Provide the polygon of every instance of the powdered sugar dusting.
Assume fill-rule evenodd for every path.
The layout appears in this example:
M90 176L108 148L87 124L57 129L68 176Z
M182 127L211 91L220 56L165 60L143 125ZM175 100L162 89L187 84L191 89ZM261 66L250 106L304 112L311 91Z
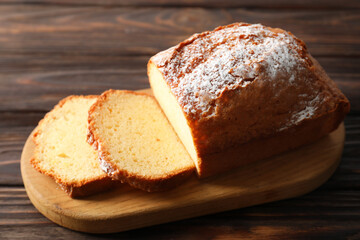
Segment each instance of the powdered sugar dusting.
M293 115L292 119L293 119L292 123L296 124L307 118L309 118L314 115L315 111L315 106L319 101L319 95L309 102L309 103L304 109L297 113Z
M158 54L151 59L163 73L172 91L187 114L191 117L199 117L211 115L214 108L212 103L225 91L233 89L240 89L245 88L260 76L267 81L285 80L292 84L296 84L304 74L306 59L300 55L304 48L294 36L284 31L273 31L259 24L250 25L246 24L236 24L213 31L195 35L183 43ZM312 106L296 115L299 120L309 117L315 112Z

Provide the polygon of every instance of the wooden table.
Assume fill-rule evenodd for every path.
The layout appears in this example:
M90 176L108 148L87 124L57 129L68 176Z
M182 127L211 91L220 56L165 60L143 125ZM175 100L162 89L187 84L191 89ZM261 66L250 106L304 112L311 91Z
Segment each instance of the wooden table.
M35 239L68 238L85 239L117 238L196 239L229 238L274 239L360 239L360 39L360 2L355 0L341 1L335 0L319 1L307 0L285 1L247 0L243 1L213 0L206 3L200 0L148 1L85 0L81 1L65 0L8 0L0 2L0 239ZM345 118L346 141L341 165L331 179L316 191L298 198L186 220L110 235L93 235L75 232L61 227L49 221L36 210L28 199L21 179L19 162L23 145L28 135L48 110L60 99L71 94L98 94L107 89L139 89L149 87L146 72L146 63L150 56L179 42L192 34L237 21L264 24L289 30L306 42L309 49L350 100L352 105L351 113Z

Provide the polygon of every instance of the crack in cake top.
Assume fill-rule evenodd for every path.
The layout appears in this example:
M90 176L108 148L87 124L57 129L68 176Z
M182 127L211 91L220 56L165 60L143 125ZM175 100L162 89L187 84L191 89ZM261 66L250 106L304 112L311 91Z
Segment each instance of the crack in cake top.
M290 33L280 29L269 28L259 24L236 23L231 25L220 27L212 31L196 34L176 46L155 55L151 60L159 68L172 91L188 116L195 118L210 116L214 113L214 101L225 91L236 89L241 90L259 78L265 81L274 81L285 80L290 84L297 84L298 81L302 81L308 66L312 64L308 57L305 44Z

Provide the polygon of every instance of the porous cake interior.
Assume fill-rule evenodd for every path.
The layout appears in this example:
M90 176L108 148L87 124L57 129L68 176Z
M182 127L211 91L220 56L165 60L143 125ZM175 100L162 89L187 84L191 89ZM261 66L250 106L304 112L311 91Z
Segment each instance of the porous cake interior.
M86 142L87 128L87 123L88 111L91 105L96 101L96 97L87 98L78 96L71 98L64 103L62 107L57 107L51 111L39 126L39 133L35 139L37 146L35 157L32 161L35 166L43 172L52 175L63 182L69 183L80 184L84 181L107 176L101 169L99 165L97 152Z
M149 79L154 95L168 119L190 155L193 160L195 164L197 169L199 170L199 162L192 135L186 119L184 114L174 95L171 92L170 88L166 83L161 73L154 64L150 62L148 67L148 71Z
M194 164L155 100L152 96L120 91L116 91L107 95L107 99L102 105L92 113L94 121L95 136L96 134L101 146L105 146L108 153L108 158L118 169L123 170L132 175L141 176L154 179L181 172L185 169L194 168Z

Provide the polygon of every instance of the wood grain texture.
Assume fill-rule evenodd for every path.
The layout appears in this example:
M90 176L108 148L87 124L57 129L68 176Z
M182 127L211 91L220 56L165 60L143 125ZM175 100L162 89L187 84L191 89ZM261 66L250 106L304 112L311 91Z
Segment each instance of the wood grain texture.
M51 109L57 101L71 94L99 94L110 88L119 89L127 89L132 90L149 87L146 71L146 65L149 57L107 57L85 56L60 56L53 56L51 61L48 57L36 56L32 56L28 61L19 57L11 60L6 64L2 65L10 72L4 74L0 73L0 78L3 84L0 90L0 107L0 111L16 110L37 111L47 111ZM11 72L16 68L21 68L25 72ZM19 66L11 67L12 63ZM20 93L22 97L18 97Z
M240 1L228 0L224 0L220 1L216 0L191 0L193 1L185 0L171 1L161 0L163 1L155 0L84 0L80 1L66 0L3 0L2 4L34 4L51 5L84 6L98 6L115 7L138 6L144 7L145 6L178 7L194 7L213 8L222 7L220 8L229 7L245 7L268 8L274 9L275 8L281 8L279 9L290 8L323 9L347 9L360 8L359 2L355 0L351 0L344 2L340 2L336 0L319 0L315 1L311 0L294 0L290 1L284 0L274 0L270 1L258 0L244 0Z
M35 146L30 136L25 144L21 159L21 172L27 193L34 206L49 219L62 226L78 231L94 233L107 233L124 231L192 217L250 206L298 196L313 190L325 182L333 173L339 164L343 148L345 133L343 123L338 129L320 140L314 143L268 159L260 161L226 173L200 180L193 176L190 180L176 188L166 192L150 193L130 188L127 184L110 191L81 199L72 199L50 178L38 172L31 166L29 161L32 156Z
M360 56L360 50L359 25L349 24L360 20L359 10L333 11L282 10L282 11L236 8L220 9L186 8L114 8L92 7L58 7L37 5L0 6L0 53L35 54L33 53L52 54L59 53L95 55L153 55L180 42L194 33L212 29L218 26L240 21L265 24L274 27L279 27L292 32L307 43L311 53L315 56Z
M28 135L33 129L33 127L8 127L10 128L1 127L0 130L0 185L13 186L23 185L20 172L20 158L21 152Z

